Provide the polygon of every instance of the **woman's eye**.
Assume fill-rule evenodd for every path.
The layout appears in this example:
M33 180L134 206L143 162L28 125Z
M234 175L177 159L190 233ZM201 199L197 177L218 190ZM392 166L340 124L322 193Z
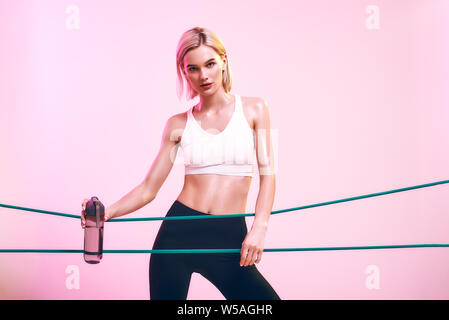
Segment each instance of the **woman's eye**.
M193 67L191 67L187 70L192 71L196 69L197 68ZM215 63L216 62L211 62L207 64L208 66L212 64L213 66Z

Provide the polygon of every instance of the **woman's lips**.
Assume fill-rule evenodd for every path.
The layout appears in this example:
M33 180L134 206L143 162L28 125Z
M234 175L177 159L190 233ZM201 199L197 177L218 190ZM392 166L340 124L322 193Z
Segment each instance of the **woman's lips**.
M212 85L214 83L210 83L206 85L201 85L201 87L205 89L209 89Z

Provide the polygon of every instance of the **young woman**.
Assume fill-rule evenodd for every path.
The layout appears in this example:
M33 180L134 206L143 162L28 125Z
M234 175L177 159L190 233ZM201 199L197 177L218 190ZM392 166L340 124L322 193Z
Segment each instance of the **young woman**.
M227 54L218 36L208 29L196 27L185 32L178 43L177 55L178 88L183 93L185 80L187 84L187 95L190 100L199 95L199 103L185 112L174 115L168 119L163 134L160 150L145 179L135 188L121 199L106 209L106 220L130 213L146 205L154 199L171 170L179 145L182 149L185 165L185 177L183 189L165 216L201 216L217 214L232 214L245 213L247 197L253 173L253 163L257 159L260 178L260 186L252 227L248 233L244 217L217 218L182 220L163 220L152 249L241 249L240 253L213 253L151 254L149 268L150 299L186 299L192 273L196 272L202 275L218 288L226 299L238 300L249 299L281 299L254 265L261 261L267 229L275 192L275 179L268 107L263 99L246 97L230 94L232 80ZM84 209L88 199L84 199L81 223L85 226Z

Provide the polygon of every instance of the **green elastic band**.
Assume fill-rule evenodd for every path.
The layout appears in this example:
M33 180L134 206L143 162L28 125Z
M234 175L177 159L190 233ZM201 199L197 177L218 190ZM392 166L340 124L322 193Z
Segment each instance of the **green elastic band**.
M282 248L264 249L263 252L268 252L305 251L343 250L387 249L402 248L433 247L449 247L449 244L414 244L410 245L395 245L373 246L334 247L298 248ZM392 193L433 186L440 184L448 183L449 179L437 182L409 187L344 199L320 203L304 206L280 210L271 212L274 214L320 206L328 205L340 202L350 201ZM158 249L156 250L103 250L104 253L239 253L241 249ZM120 219L112 219L106 222L140 221L169 220L179 220L209 218L224 218L248 216L254 215L253 212L248 214L211 215L198 216L162 217L136 218ZM85 250L70 250L48 249L0 249L0 253L83 253ZM0 207L36 212L80 219L80 216L56 212L27 208L9 205L4 204L0 204Z
M408 245L393 245L371 246L362 246L340 247L326 247L304 248L267 248L262 251L266 252L276 252L299 251L317 251L340 250L355 250L378 249L414 248L425 247L449 247L449 244L412 244ZM155 253L164 254L183 253L240 253L241 249L158 249L154 250L103 250L103 253ZM48 249L0 249L0 253L83 253L83 250L70 250Z
M333 201L325 202L303 206L279 210L270 212L271 214L275 214L292 211L327 205L343 202L357 200L372 197L415 189L433 186L441 184L449 183L449 180L444 180L442 181L414 186L371 194L348 198ZM216 215L214 214L198 216L184 216L162 217L131 218L111 219L105 222L119 222L142 221L169 220L186 220L195 219L226 218L250 216L254 216L254 213L248 213L246 214L234 214ZM34 209L4 204L0 204L0 207L29 211L74 218L80 219L80 215L75 215L56 212Z

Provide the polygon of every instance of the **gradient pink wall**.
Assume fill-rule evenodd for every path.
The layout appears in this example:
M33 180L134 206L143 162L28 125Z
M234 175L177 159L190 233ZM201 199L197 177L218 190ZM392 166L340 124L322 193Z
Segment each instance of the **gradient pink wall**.
M357 1L176 1L0 1L0 7L0 203L78 214L83 199L95 195L107 206L116 201L143 180L158 151L165 122L173 114L185 111L189 105L176 97L175 48L183 31L201 25L215 31L225 44L233 74L233 94L263 97L269 104L277 154L277 186L273 210L294 207L449 179L449 64L449 1ZM404 249L265 253L258 267L283 299L449 299L449 247ZM271 216L265 248L449 243L448 184ZM0 254L0 299L149 299L148 268L150 254L105 254L99 265L86 265L81 254ZM83 234L79 220L36 213L0 208L0 248L83 249ZM150 249L161 221L153 222L106 223L104 249ZM126 217L164 216L182 188L184 167L178 160L155 201ZM188 299L224 299L220 292L199 274L193 274ZM254 212L259 183L254 177L246 212ZM69 289L74 270L78 270L79 288ZM367 285L376 276L378 287ZM253 218L246 218L249 228Z

